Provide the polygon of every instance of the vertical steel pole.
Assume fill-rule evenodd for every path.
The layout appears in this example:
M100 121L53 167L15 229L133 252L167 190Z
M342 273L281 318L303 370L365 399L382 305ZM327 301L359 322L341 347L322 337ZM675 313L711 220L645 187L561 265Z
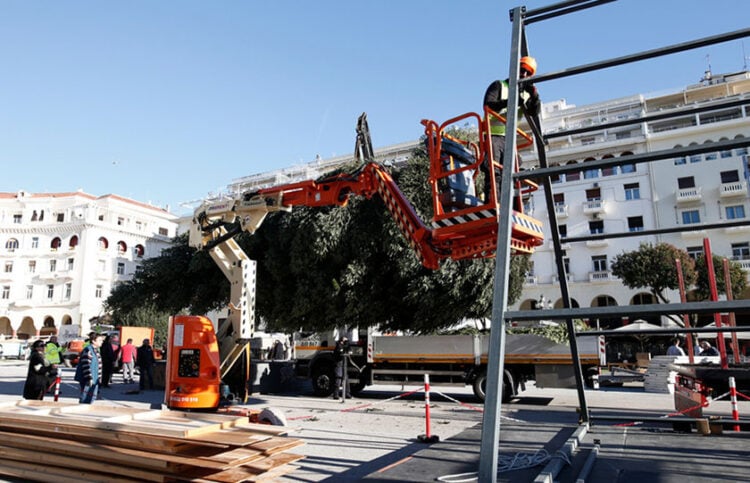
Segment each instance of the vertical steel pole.
M704 238L703 243L706 266L710 291L711 301L718 301L718 292L711 248L710 241L708 238ZM723 333L720 329L722 325L720 313L714 313L714 320L716 325L718 337L717 340L717 345L720 355L721 365L722 369L728 369L728 362L726 352L726 348Z
M492 315L488 360L486 395L483 420L480 456L479 481L495 483L497 478L500 424L505 347L505 313L507 309L507 292L509 276L510 246L511 235L512 181L513 169L517 153L516 140L517 114L519 105L518 98L519 88L518 84L523 22L522 15L525 7L517 7L512 10L512 37L509 72L509 96L507 108L506 135L498 210L499 222L497 242Z
M728 258L723 258L723 270L725 282L726 301L733 301L733 295L731 279L731 275ZM735 364L740 364L740 356L738 338L736 332L732 332L731 337L732 341L731 345L733 354L733 359ZM736 327L736 323L735 312L730 312L728 322L730 327Z

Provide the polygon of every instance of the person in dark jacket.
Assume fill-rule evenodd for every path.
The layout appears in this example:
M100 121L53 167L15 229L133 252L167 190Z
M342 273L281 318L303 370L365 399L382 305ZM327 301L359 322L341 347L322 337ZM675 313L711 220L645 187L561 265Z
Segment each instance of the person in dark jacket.
M346 363L345 359L350 353L350 345L347 337L341 337L337 342L334 348L333 354L333 358L335 365L335 373L333 399L344 398L351 398L350 388L348 378L345 378Z
M146 379L148 379L148 389L154 389L153 378L153 373L154 357L152 348L149 339L144 339L142 345L137 349L136 358L136 363L139 369L140 374L139 385L140 390L143 391L146 385Z
M704 340L700 342L701 351L699 356L706 357L714 357L720 355L717 349L712 346L709 342Z
M112 347L111 335L106 335L103 342L100 350L102 362L102 370L101 387L108 388L114 371L115 357L115 353Z
M42 400L48 386L52 377L56 376L57 372L57 364L52 364L45 359L45 344L43 340L38 340L33 343L29 363L27 378L24 386L23 397L30 400Z
M90 337L89 345L85 347L80 356L74 379L79 382L81 388L80 403L89 404L93 403L96 399L101 381L102 371L102 363L100 351L104 338L104 334L96 334Z

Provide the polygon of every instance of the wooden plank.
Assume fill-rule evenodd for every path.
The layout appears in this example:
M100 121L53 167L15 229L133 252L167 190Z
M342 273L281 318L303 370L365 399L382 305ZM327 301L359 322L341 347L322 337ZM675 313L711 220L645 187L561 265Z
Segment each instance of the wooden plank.
M62 424L49 424L22 418L10 418L5 416L0 418L0 428L10 431L25 433L32 431L37 434L51 436L63 437L69 439L80 438L99 443L112 444L139 449L147 449L162 452L177 453L188 447L193 447L200 445L223 449L227 449L231 446L203 441L187 441L181 438L163 437L156 435L144 435L135 433L112 431L99 431L94 428L83 426L73 426Z
M210 461L226 465L226 468L234 466L238 466L243 464L264 458L266 455L259 451L244 447L239 447L219 452L213 452L211 455L206 453L205 448L198 447L181 452L180 455L184 457L190 457L196 459Z
M281 466L292 463L304 458L302 455L287 453L279 453L277 454L273 454L263 459L243 465L243 468L246 468L258 474L267 472Z
M248 482L273 482L277 481L280 477L291 473L300 467L293 465L285 465L276 468L270 471L255 476L249 479Z
M72 425L94 425L100 429L135 432L170 436L182 438L205 433L228 427L247 427L251 425L246 418L241 417L211 414L197 414L172 411L148 410L118 407L100 404L51 406L43 401L37 401L37 404L31 405L26 404L13 406L0 407L0 416L33 412L36 421L53 422L61 422ZM55 408L49 411L49 407Z
M223 470L262 458L263 454L257 451L245 450L242 454L231 451L227 454L213 450L213 454L207 453L200 456L166 454L122 447L118 446L71 440L62 440L58 437L47 437L35 435L0 432L0 445L39 451L50 451L50 447L54 453L70 456L96 459L122 465L130 465L137 460L139 466L164 473L174 474L184 470L188 467L200 467L215 470Z
M61 468L45 465L8 460L0 460L0 474L23 479L23 481L66 483L79 483L83 482L92 483L137 483L139 480L98 473L80 469L75 469Z
M231 446L245 446L271 439L271 436L264 434L260 434L241 428L228 428L216 432L190 436L184 440L192 442L215 443L219 443Z
M130 481L150 481L159 483L168 481L166 477L155 472L138 469L134 465L126 466L111 465L90 460L82 460L77 457L70 457L48 452L33 451L10 447L0 446L0 456L3 466L7 465L11 462L19 462L52 468L73 470L77 472L83 472L82 481L90 481L88 473L105 474L111 478L126 477Z
M265 454L272 454L288 450L299 446L304 445L304 441L296 439L286 438L268 438L270 439L254 444L250 445L250 448L256 450L261 451Z

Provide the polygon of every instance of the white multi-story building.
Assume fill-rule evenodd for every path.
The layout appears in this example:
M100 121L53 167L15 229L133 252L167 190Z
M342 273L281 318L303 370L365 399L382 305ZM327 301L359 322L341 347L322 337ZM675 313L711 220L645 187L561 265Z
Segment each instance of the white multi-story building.
M56 332L64 324L80 324L84 333L89 330L90 319L102 315L102 305L115 284L131 278L144 259L159 255L176 233L176 217L163 209L114 195L97 197L81 192L34 194L19 190L15 193L0 193L0 332L3 336L27 338Z
M707 230L689 230L691 224L712 224L742 220L748 216L748 147L742 147L602 169L583 169L552 177L552 186L556 217L562 238L585 237L589 235L669 229L686 229L682 231L641 236L580 241L563 245L564 260L573 307L622 306L655 302L648 291L627 289L610 271L612 259L623 252L637 249L640 243L667 242L694 255L703 253L703 238L711 240L712 253L739 261L745 269L750 269L750 226ZM544 104L543 131L551 138L546 156L550 166L570 165L626 155L637 155L721 141L750 139L750 72L713 76L680 91L652 96L639 95L578 107L560 101ZM534 268L527 278L523 297L514 309L562 308L553 248L548 223L547 242L533 256ZM557 137L554 132L622 120L652 117L657 114L673 113L678 116ZM528 204L533 210L533 216L543 221L548 219L543 189L533 194ZM523 165L531 169L539 165L536 153L523 153ZM679 301L678 292L667 294L674 303ZM679 114L697 108L706 108L698 112Z

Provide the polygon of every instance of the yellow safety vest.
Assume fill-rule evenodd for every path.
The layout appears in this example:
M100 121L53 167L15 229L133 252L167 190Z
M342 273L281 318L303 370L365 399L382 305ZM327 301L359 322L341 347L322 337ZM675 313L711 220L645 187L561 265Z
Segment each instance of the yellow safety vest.
M504 136L506 133L506 123L490 115L490 133L493 135L500 135ZM506 100L506 107L509 96L509 88L507 79L500 82L501 91L500 94L500 99ZM520 102L519 104L518 115L522 115L521 106L524 105L530 99L530 94L524 90L519 93ZM507 107L498 113L499 114L504 116L507 112Z
M57 345L53 343L49 343L45 345L45 359L49 362L53 364L59 364L61 361L62 348Z

